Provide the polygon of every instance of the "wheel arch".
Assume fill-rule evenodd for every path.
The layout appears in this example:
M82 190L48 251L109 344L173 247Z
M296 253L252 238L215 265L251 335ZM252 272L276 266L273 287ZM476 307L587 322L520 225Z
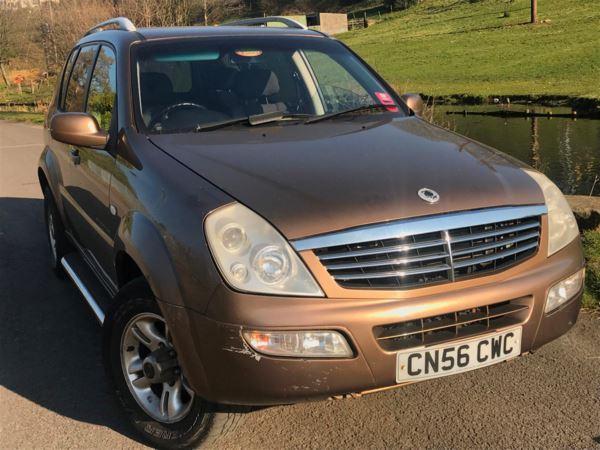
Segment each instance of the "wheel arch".
M157 304L171 330L173 341L180 355L180 362L189 378L190 383L197 393L206 394L208 389L208 385L202 361L192 336L188 309L184 307L182 295L169 252L163 237L152 221L140 212L134 211L124 216L119 226L114 246L118 285L120 289L134 281L143 279L155 298ZM114 306L113 312L119 307L119 301Z
M117 233L114 246L114 258L118 284L119 288L135 278L142 276L147 282L156 298L161 301L183 307L183 301L178 281L169 252L162 236L152 222L146 216L139 212L133 211L122 217Z
M46 175L44 171L41 167L38 167L37 173L40 186L43 192L44 188L51 186L50 185Z
M143 273L136 261L124 250L119 250L115 256L115 267L117 279L117 286L120 290L123 286L137 278L145 278Z
M47 145L42 152L39 160L37 172L39 184L41 189L48 188L52 194L56 205L62 216L63 213L62 206L59 200L59 186L61 178L59 165L55 155L53 153Z

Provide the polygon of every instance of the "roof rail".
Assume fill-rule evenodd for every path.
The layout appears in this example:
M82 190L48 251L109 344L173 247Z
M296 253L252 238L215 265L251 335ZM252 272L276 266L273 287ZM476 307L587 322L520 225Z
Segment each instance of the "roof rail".
M136 31L137 29L130 19L123 17L117 17L100 23L96 25L87 31L84 36L86 36L109 29L112 29L126 31Z
M268 26L268 23L281 23L285 25L289 28L302 29L307 29L307 27L296 20L285 17L279 16L268 16L264 17L252 18L238 20L221 24L223 26Z

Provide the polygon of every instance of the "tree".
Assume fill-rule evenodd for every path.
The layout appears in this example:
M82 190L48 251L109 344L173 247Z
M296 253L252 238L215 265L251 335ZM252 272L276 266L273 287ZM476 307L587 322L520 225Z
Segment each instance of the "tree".
M238 17L243 14L246 6L243 0L202 0L202 10L200 15L202 16L204 25L213 25L233 17Z
M17 42L15 38L15 30L13 26L15 22L12 17L12 11L3 4L0 8L0 72L3 80L6 86L10 86L10 81L6 72L6 67L10 62L18 53Z
M193 24L196 18L197 3L190 0L146 0L142 2L138 0L120 0L117 7L119 14L130 18L136 26L143 27L157 27L184 26Z
M58 2L45 2L39 6L38 40L43 48L48 72L56 74L66 59L74 44L92 27L98 23L115 16L115 9L110 2L99 0L62 0Z

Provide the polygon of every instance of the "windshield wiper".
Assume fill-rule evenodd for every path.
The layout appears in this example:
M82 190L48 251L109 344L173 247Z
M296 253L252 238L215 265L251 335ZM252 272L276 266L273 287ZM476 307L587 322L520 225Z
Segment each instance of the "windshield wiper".
M331 113L319 116L309 119L304 122L305 124L309 124L318 122L330 119L336 117L348 114L367 111L373 111L388 110L388 106L381 104L372 104L368 105L365 105L350 109Z
M198 124L195 129L196 132L210 131L238 124L247 124L253 126L284 120L297 119L304 119L312 116L308 114L291 114L277 111L275 112L271 112L260 114L252 115L245 117L230 119L223 121L215 122L204 124Z

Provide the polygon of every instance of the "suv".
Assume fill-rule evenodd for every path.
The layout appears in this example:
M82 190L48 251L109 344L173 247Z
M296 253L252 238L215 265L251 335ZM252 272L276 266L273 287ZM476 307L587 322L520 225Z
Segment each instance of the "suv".
M105 363L118 397L138 431L154 446L174 448L206 443L235 428L248 407L352 396L487 366L530 352L566 332L577 320L585 268L577 225L563 194L544 175L491 148L431 124L418 117L423 104L418 95L399 96L376 72L341 42L284 18L267 17L218 27L160 28L136 29L128 19L114 19L94 27L76 44L67 61L45 124L45 145L39 166L53 269L71 277L103 327ZM251 26L283 22L284 27Z

